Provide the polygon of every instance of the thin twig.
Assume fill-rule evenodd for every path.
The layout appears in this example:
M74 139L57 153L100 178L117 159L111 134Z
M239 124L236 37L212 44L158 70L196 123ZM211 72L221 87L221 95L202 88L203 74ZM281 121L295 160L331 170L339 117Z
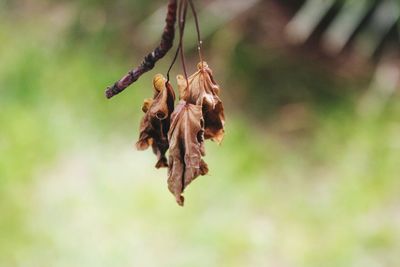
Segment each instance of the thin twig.
M202 41L200 31L200 29L198 17L195 7L192 0L188 0L190 5L195 22L196 29L197 33L198 43L198 50L200 61L203 68L203 63L202 46Z
M166 75L167 77L167 84L170 80L170 72L172 69L172 68L176 62L177 59L180 51L180 45L178 45L178 46L173 59L170 65Z
M122 78L118 81L112 86L107 88L105 94L108 99L120 93L124 90L130 85L139 79L141 75L153 69L157 61L165 56L166 53L170 50L173 45L173 41L175 36L175 27L177 7L177 0L169 0L167 16L166 17L166 25L163 32L161 39L160 45L152 52L147 55L142 62L137 68L130 71Z
M189 84L186 66L184 54L183 38L184 34L185 26L187 11L187 0L181 0L179 8L179 21L178 26L179 24L180 41L179 48L181 59L182 66L187 85L187 88L189 88Z

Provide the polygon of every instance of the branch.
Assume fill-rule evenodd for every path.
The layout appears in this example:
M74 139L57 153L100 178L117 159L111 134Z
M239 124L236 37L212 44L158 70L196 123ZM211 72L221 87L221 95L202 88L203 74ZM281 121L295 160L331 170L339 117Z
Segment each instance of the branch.
M154 51L150 53L145 57L143 61L137 68L130 71L122 78L118 81L112 86L107 88L105 94L108 99L109 99L125 90L127 87L139 79L141 75L153 69L156 63L159 59L163 58L173 45L173 41L175 36L175 28L177 8L177 0L169 0L167 16L166 17L166 24L162 35L160 44Z

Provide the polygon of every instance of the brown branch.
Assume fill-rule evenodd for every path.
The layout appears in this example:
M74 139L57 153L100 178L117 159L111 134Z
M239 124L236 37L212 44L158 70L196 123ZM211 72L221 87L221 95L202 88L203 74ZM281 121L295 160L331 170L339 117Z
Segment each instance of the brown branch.
M118 81L112 86L107 88L105 92L106 97L109 99L125 90L129 86L140 78L140 76L154 68L155 64L159 59L163 58L173 45L173 41L175 36L175 27L177 8L177 0L169 0L167 16L166 17L166 25L163 32L161 39L160 45L152 52L147 55L142 62L137 68L130 71L122 78Z

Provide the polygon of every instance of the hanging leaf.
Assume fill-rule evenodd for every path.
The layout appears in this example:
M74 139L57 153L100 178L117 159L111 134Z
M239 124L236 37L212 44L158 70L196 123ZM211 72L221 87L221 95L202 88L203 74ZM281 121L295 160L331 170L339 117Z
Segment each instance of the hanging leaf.
M208 169L207 164L203 161L202 157L205 156L203 122L201 106L188 103L185 101L181 100L172 115L172 121L170 130L168 134L168 138L170 143L169 160L168 185L169 189L174 195L178 204L183 206L184 200L182 194L185 188L195 179L200 175L204 175L208 173Z
M189 88L187 88L187 83L185 78L181 75L177 75L177 81L180 94L180 98L192 104L200 105L202 108L204 123L205 139L211 139L219 144L222 140L224 136L224 126L225 120L223 104L219 97L220 89L213 77L212 71L208 66L206 62L201 62L197 65L198 71L188 78Z
M172 87L162 75L158 74L153 78L154 94L153 99L145 99L142 109L145 114L140 125L140 134L138 142L136 144L137 150L146 150L151 144L152 149L158 160L155 167L157 168L168 167L168 162L165 154L169 147L168 138L168 133L170 126L171 115L174 109L175 94Z

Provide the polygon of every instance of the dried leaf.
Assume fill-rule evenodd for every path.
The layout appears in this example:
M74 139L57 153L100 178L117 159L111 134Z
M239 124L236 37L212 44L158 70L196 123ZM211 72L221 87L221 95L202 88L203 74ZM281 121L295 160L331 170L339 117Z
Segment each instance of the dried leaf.
M178 204L183 206L184 200L182 194L185 188L195 179L200 175L204 175L208 173L208 169L207 165L202 158L205 155L202 110L201 106L188 103L185 101L181 100L177 106L171 117L172 121L170 130L168 134L168 138L170 143L169 160L168 185L169 189L174 195Z
M160 73L153 78L154 91L154 95L153 99L145 99L142 109L145 113L140 125L140 134L138 142L136 144L137 150L146 150L151 145L153 151L157 156L156 168L168 167L168 162L165 154L169 147L168 139L167 135L170 127L170 120L174 107L175 94L171 86Z
M189 88L187 88L187 83L185 78L181 75L177 75L177 81L180 94L180 98L190 103L202 106L204 122L205 139L211 139L220 144L224 136L224 126L225 120L223 104L219 97L220 89L213 77L212 71L208 66L206 62L201 62L197 65L198 71L188 78Z

